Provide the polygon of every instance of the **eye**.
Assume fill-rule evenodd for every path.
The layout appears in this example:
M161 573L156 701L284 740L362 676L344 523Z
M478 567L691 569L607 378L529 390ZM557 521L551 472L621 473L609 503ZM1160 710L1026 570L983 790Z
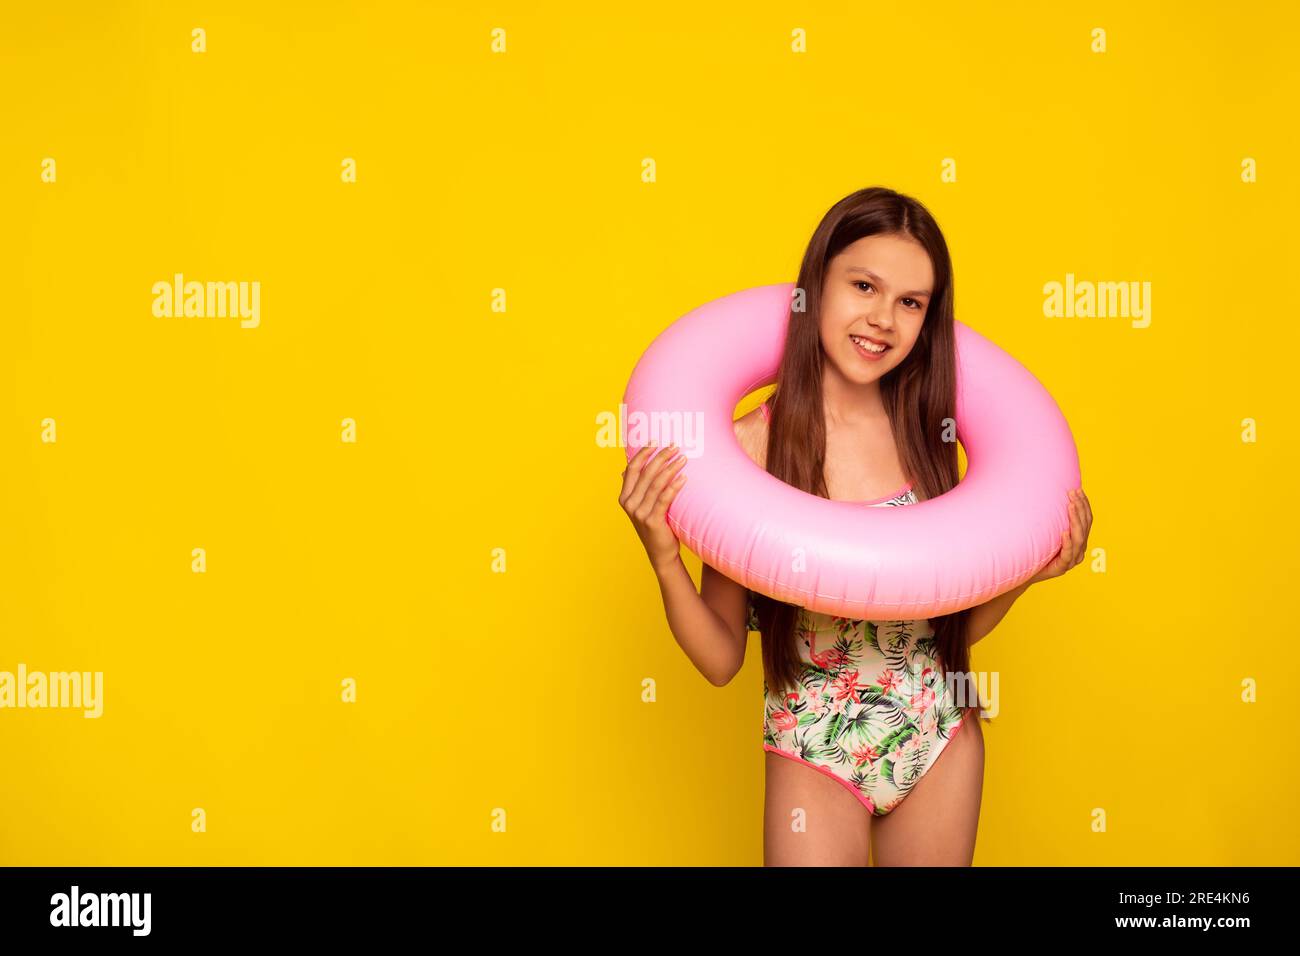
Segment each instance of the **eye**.
M913 298L908 297L903 299L904 303L912 303L906 307L915 310L920 310L924 308L923 305ZM867 280L858 280L852 283L856 286L864 286L871 287L871 283Z

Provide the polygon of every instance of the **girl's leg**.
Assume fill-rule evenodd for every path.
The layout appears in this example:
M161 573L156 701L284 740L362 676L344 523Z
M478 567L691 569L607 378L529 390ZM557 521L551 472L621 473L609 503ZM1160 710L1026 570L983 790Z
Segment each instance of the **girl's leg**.
M985 754L977 707L967 711L960 729L948 742L944 750L898 805L889 814L872 819L872 855L875 866L970 866L973 858L981 799Z
M865 806L845 787L816 770L769 751L764 751L765 762L764 841L764 866L868 866L871 817Z

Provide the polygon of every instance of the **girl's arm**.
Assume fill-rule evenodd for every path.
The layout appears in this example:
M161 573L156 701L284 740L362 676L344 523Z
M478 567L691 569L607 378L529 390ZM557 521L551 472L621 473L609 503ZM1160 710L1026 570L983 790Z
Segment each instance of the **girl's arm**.
M635 454L624 471L619 503L628 514L644 546L660 587L667 620L676 641L696 667L715 687L727 684L743 664L747 634L745 616L747 593L744 587L704 565L702 594L698 592L680 557L680 543L666 521L667 509L684 483L686 475L680 470L687 457L677 455L677 445L658 448L648 444Z
M668 625L676 641L698 670L715 686L725 686L743 666L747 634L744 620L746 593L740 585L715 571L707 564L702 565L702 593L698 592L679 554L670 560L653 566L659 583Z
M1031 584L1027 581L1017 587L982 604L972 608L968 621L968 643L973 645L993 630L1006 614L1016 599L1024 593Z

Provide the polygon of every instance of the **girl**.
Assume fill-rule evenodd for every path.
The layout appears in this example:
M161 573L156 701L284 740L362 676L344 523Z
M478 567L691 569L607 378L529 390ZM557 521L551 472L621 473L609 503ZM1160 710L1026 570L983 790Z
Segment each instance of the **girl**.
M726 685L743 664L748 630L761 631L765 703L765 865L971 865L985 764L978 697L969 679L970 645L987 635L1030 584L1060 575L1083 560L1091 519L1090 504L1080 488L1070 493L1070 524L1057 555L1021 586L977 607L929 620L866 622L817 613L749 591L705 563L698 594L664 514L685 480L675 448L645 447L628 463L619 500L630 516L658 577L670 630L694 665L716 686ZM945 240L929 211L918 200L875 186L849 195L827 211L806 249L799 276L776 386L768 401L734 423L736 438L757 465L794 487L820 496L875 507L906 506L942 494L959 483L957 444L942 437L957 408L952 266Z

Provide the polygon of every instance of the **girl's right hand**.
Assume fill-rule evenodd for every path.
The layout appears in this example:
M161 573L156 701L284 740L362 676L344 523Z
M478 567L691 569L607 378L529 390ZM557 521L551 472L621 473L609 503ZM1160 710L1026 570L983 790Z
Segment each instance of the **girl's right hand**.
M674 443L657 450L652 443L637 451L622 474L623 482L619 502L629 516L653 566L658 571L679 557L679 540L666 521L666 511L685 481L685 475L679 471L687 459L684 454L672 459L678 449Z

